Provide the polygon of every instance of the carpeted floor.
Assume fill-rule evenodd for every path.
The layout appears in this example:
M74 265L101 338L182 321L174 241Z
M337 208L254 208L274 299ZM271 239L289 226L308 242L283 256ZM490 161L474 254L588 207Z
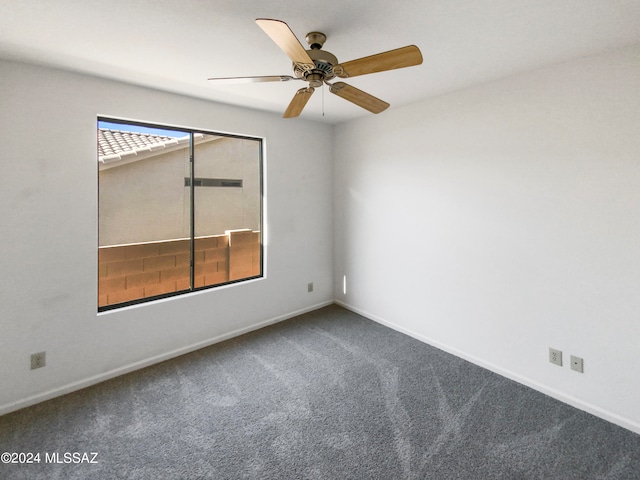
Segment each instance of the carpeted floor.
M333 305L273 326L17 412L0 417L0 452L40 452L40 464L0 464L1 479L398 479L640 479L640 436L639 436ZM67 452L89 453L88 457L63 455ZM98 463L73 463L93 459Z

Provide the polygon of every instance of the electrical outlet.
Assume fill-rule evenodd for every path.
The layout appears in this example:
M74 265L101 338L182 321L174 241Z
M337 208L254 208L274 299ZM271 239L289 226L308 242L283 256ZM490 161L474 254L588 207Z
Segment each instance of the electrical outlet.
M308 291L309 293L313 292L314 288L313 282L309 282L311 283L308 283Z
M580 373L584 373L583 368L583 360L582 358L571 355L570 357L571 365L571 369Z
M559 366L562 366L562 351L551 348L549 348L549 362Z
M46 365L46 352L40 352L31 355L31 370L43 367Z

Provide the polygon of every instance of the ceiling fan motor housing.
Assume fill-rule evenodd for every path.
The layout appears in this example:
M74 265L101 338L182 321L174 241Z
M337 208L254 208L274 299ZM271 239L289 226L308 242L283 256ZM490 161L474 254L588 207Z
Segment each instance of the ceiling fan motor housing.
M333 67L338 65L338 60L332 53L322 50L322 46L326 40L326 35L320 32L311 32L306 35L306 40L311 49L305 50L314 63L314 68L310 69L302 64L293 63L294 74L297 78L301 78L309 82L311 87L318 87L322 86L323 82L335 78Z
M300 64L294 63L293 66L295 76L310 82L317 82L319 83L310 85L314 87L318 87L322 85L323 81L332 79L336 76L332 68L338 64L338 60L332 53L318 49L307 50L308 54L314 63L314 68L309 70L303 68Z

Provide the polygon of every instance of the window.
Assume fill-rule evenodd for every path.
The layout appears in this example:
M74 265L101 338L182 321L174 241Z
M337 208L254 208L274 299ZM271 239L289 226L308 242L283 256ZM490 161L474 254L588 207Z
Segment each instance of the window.
M255 138L98 118L99 213L98 280L98 307L100 311L262 276L262 141Z

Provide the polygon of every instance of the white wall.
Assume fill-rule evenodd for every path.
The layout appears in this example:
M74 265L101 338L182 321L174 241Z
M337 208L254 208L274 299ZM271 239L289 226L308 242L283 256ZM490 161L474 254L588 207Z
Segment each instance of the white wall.
M338 126L335 130L335 275L336 299L353 309L640 433L640 172L640 45L516 76ZM561 368L548 363L548 346L563 350L565 366ZM568 368L570 353L584 358L584 375ZM347 295L342 294L342 276L347 275Z
M323 124L281 119L276 115L246 110L74 74L9 62L0 62L0 165L0 218L2 222L0 293L0 414L87 384L270 321L278 320L332 301L332 209L327 199L332 197L331 128ZM268 278L97 315L97 202L96 117L100 115L257 136L266 138L266 272ZM47 367L30 371L30 353L47 351ZM318 155L305 157L299 153L312 143ZM308 295L306 283L314 281L315 291Z

